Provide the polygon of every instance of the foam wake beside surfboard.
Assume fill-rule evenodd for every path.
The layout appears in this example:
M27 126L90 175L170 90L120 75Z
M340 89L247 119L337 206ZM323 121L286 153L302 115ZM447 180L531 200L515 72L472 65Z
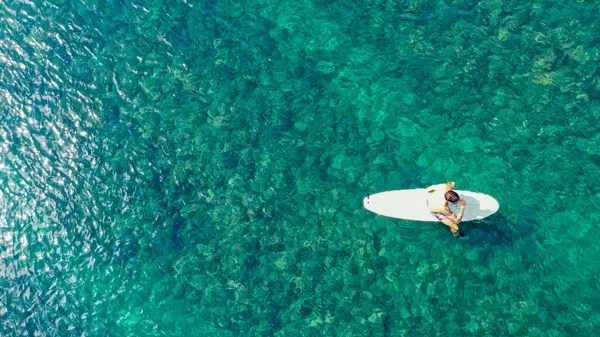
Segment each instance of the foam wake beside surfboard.
M410 189L406 190L398 190L382 192L368 196L362 201L365 208L373 212L384 216L402 219L420 221L439 221L428 211L427 202L427 193L425 189ZM486 194L467 191L456 190L455 192L459 194L460 198L465 200L466 204L465 212L462 221L469 221L482 219L491 215L498 211L499 207L498 201L492 197ZM449 207L454 213L458 213L461 208L457 205L449 203Z

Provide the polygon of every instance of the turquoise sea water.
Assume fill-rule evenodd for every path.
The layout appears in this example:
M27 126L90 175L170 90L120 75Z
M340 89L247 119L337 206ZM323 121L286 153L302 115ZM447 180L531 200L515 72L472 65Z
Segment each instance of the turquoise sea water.
M353 1L31 0L0 1L0 336L597 336L600 332L600 184L600 6L594 1L492 1L459 0ZM410 222L379 217L361 208L365 192L421 187L449 180L457 181L457 188L491 194L502 204L499 212L486 220L462 224L470 238L456 241L442 224Z

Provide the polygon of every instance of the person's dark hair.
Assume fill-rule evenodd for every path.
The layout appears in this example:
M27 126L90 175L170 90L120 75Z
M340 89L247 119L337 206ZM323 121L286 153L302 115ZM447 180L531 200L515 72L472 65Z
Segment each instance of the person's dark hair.
M445 199L450 202L454 203L458 201L460 199L458 194L454 191L452 190L445 192Z

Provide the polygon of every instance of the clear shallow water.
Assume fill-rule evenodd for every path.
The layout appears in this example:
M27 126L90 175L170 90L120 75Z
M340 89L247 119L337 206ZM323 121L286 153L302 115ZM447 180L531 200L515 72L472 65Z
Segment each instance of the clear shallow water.
M400 3L298 2L68 1L9 1L0 3L1 179L0 333L4 336L524 336L594 336L600 331L599 228L599 97L598 5L584 1L408 1ZM453 179L459 188L492 194L502 203L500 213L482 222L463 224L470 239L456 241L442 225L392 220L375 216L361 208L363 192L418 187Z

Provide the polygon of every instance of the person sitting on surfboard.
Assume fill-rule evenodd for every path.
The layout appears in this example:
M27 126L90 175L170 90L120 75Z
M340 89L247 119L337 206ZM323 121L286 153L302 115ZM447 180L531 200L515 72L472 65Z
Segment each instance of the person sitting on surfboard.
M427 203L430 212L433 216L444 224L450 227L451 232L455 237L459 238L464 236L464 234L459 232L458 224L463 218L466 202L462 199L459 196L453 189L455 186L455 182L447 182L449 183L433 185L426 188L428 194L427 199ZM458 214L453 213L448 206L448 202L460 205L460 210Z

